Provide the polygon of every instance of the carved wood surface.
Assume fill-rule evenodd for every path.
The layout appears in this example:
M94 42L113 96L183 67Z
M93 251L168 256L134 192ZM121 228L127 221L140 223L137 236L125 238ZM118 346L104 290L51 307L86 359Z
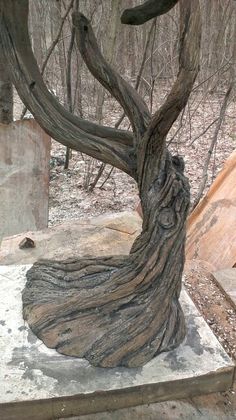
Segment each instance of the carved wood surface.
M72 261L42 261L35 264L27 274L27 282L23 295L23 314L33 331L49 346L62 353L87 358L93 365L107 367L120 365L132 367L142 365L159 353L177 346L185 335L184 317L178 300L180 291L184 259L185 227L189 201L189 185L183 173L184 165L181 158L169 155L165 143L166 135L186 103L198 72L200 41L200 13L198 0L180 0L180 67L177 79L164 104L152 117L139 95L105 61L99 49L91 27L82 14L74 14L78 45L83 58L92 73L113 95L122 105L132 124L133 134L98 126L74 117L64 110L48 93L36 66L31 50L26 27L28 8L28 0L10 0L6 3L0 0L1 20L0 32L2 45L15 84L19 93L40 124L58 140L71 147L110 163L127 172L137 180L143 213L143 229L141 235L136 239L129 256L99 258L82 258ZM159 8L157 14L165 13L166 7L171 8L177 1L155 1ZM147 1L142 10L142 17L147 20L151 17L146 6L154 1Z
M184 259L185 222L189 201L188 184L181 172L177 170L170 156L166 156L161 165L162 177L153 182L147 197L147 214L144 214L145 226L143 232L135 242L129 256L83 259L61 262L44 261L36 263L27 275L27 284L23 294L24 315L35 334L39 337L50 347L54 347L60 352L70 355L84 357L93 364L108 367L120 365L129 366L138 366L144 364L159 352L169 350L181 342L185 333L184 317L178 301L181 285L181 277Z

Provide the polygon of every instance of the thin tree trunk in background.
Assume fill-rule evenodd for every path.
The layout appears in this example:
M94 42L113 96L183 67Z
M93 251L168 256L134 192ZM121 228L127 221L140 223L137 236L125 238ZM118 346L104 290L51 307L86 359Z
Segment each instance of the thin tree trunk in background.
M4 58L0 47L0 123L7 124L11 123L13 120L13 86L10 80L9 75Z
M109 24L106 30L106 35L104 45L104 56L107 62L112 65L114 61L114 51L117 32L119 21L119 8L120 0L112 0L111 10L110 11ZM103 87L99 86L98 95L96 114L96 120L101 123L103 116L103 107L105 95L105 91Z
M45 58L43 60L41 68L41 74L44 75L46 69L49 61L58 43L60 38L62 35L63 26L68 15L72 7L73 3L74 0L71 0L71 1L64 15L61 20L60 26L59 27L55 39L54 36L54 32L52 26L53 26L51 23L51 40L50 47L47 49ZM27 111L27 107L24 107L22 111L21 118L22 119L23 119ZM53 70L55 66L54 64L56 63L52 63L52 68ZM31 23L31 26L33 26L33 23Z
M62 28L61 35L62 40L59 40L58 45L57 43L58 57L59 64L61 79L61 90L60 95L62 98L64 106L66 105L66 70L65 72L66 66L66 62L64 46L63 44L64 28ZM54 5L54 25L53 29L54 33L54 39L57 32L58 28L61 24L62 18L61 3L56 0L55 0Z
M67 77L66 70L67 66L65 52L65 47L63 38L64 34L64 29L62 25L62 7L61 3L56 0L52 1L53 19L52 29L53 39L57 39L57 34L58 28L61 28L60 39L58 37L57 44L57 56L59 65L60 77L60 82L61 90L58 95L62 98L62 102L65 107L68 107L68 102L67 93L68 95ZM64 169L68 169L69 165L70 153L70 149L66 146ZM72 6L73 2L72 0L69 5L68 12ZM71 108L70 111L71 113Z
M42 35L42 29L41 18L40 7L42 7L38 1L32 0L31 0L30 5L32 20L32 27L31 25L32 33L32 40L33 50L39 67L41 68L43 61L43 56Z
M71 30L71 37L69 46L67 54L67 58L66 79L67 99L67 105L68 109L72 114L73 112L72 89L71 71L72 61L72 54L74 46L75 36L75 27L73 26ZM65 162L64 169L68 169L69 167L69 163L71 155L71 150L67 146L66 151ZM79 4L79 0L76 0L74 8L75 11L78 11Z
M112 0L111 8L110 12L109 21L109 25L107 29L106 39L104 43L104 50L103 52L107 62L112 65L114 62L114 56L115 44L117 32L119 21L119 8L120 0ZM103 117L103 108L105 97L105 89L99 84L98 92L96 112L96 120L101 124ZM89 191L92 192L97 184L103 173L107 165L102 162L93 181L89 187Z
M154 19L154 20L147 35L146 37L145 35L145 43L144 48L143 55L139 71L137 77L135 85L135 88L137 91L140 85L140 84L144 69L148 51L152 33L156 25L156 19ZM125 117L125 113L123 113L115 125L115 128L118 128L122 122Z

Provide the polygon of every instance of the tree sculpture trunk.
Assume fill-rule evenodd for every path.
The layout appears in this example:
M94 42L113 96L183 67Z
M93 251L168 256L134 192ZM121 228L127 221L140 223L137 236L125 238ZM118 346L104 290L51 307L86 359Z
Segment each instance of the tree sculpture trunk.
M177 156L172 156L167 149L165 140L169 130L183 108L186 104L198 71L200 35L200 17L198 0L184 0L180 2L180 67L177 79L165 102L152 117L139 95L105 61L99 49L90 24L83 15L76 13L73 18L80 51L90 71L115 97L123 107L131 122L133 130L133 138L126 132L95 125L70 115L50 97L36 68L30 49L26 26L27 16L27 6L23 11L17 0L9 0L8 5L2 6L1 40L15 84L24 102L47 132L52 133L57 140L69 143L79 150L84 147L90 155L96 157L100 154L102 160L111 162L131 175L138 184L143 213L143 229L141 235L135 240L129 256L97 258L82 258L64 261L39 261L27 272L27 283L23 293L23 314L35 334L48 346L63 354L87 358L93 365L105 367L124 366L132 367L143 365L158 353L172 349L181 343L185 334L184 317L179 302L179 298L184 260L185 226L189 203L189 186L184 174L183 160ZM122 17L123 23L142 23L146 12L146 20L163 13L176 4L177 0L159 1L148 0L143 6L125 11ZM62 122L69 128L66 135L62 128ZM83 140L87 132L87 146ZM19 26L14 22L21 19Z

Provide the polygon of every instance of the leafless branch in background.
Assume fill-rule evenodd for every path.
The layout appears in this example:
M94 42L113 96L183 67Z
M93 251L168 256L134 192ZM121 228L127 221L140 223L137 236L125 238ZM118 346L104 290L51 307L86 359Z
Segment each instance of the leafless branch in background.
M208 168L213 151L216 146L216 145L218 138L219 132L223 123L228 103L233 87L234 83L232 81L224 97L224 99L221 107L220 112L219 118L217 118L217 123L213 137L205 160L203 169L202 173L201 182L199 188L199 190L195 199L192 206L192 211L196 207L200 200L203 194L203 192L205 188L208 177Z

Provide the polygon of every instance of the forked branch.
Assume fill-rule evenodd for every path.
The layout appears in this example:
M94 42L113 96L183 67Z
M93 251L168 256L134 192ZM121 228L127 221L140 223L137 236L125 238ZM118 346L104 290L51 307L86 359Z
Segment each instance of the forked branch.
M143 134L150 120L150 114L146 105L137 91L118 74L107 62L104 58L99 48L92 28L87 18L82 14L74 11L73 16L73 22L77 29L76 33L77 37L77 41L80 52L90 71L93 75L117 100L122 106L132 125L134 132L138 132L138 134Z
M197 0L180 0L180 43L179 47L180 51L179 62L179 70L177 78L167 98L164 103L154 115L148 129L150 133L156 130L164 139L173 124L187 103L199 70L200 56L201 28L201 21L199 1Z
M147 154L151 156L155 154L160 154L165 142L166 137L170 129L187 103L199 70L200 56L201 28L201 18L199 0L180 0L180 40L179 47L180 51L179 58L179 70L177 78L171 90L164 103L153 116L149 126L145 135L145 140L139 143L138 163L139 179L143 180L143 173L148 169L144 166L151 164L143 157ZM155 173L149 175L155 178Z

